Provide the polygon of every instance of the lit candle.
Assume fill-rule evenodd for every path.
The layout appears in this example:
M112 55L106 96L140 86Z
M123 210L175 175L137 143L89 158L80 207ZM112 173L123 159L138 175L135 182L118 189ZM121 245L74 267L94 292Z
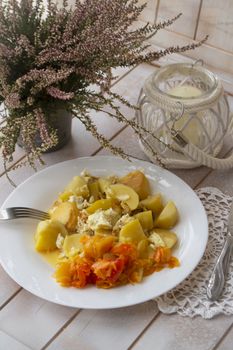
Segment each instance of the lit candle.
M191 98L199 96L202 94L201 90L193 86L185 85L179 85L174 88L168 91L170 95L185 98Z
M193 86L187 85L179 85L169 90L169 94L175 97L188 98L192 98L200 96L203 92L201 90ZM197 118L193 118L185 128L182 132L185 137L192 143L196 145L198 144L198 141L199 137L198 132L200 128ZM189 115L185 114L175 122L174 127L177 131L178 130L182 129L189 119ZM199 114L196 116L199 117Z

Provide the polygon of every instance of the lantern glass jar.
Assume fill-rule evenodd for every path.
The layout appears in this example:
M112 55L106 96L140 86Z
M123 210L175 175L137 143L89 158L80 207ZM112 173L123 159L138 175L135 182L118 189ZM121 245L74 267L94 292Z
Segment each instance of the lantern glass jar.
M221 83L217 76L202 66L193 64L180 63L164 66L147 78L140 93L138 101L139 109L136 113L138 123L151 132L142 136L144 138L140 140L140 144L145 153L151 158L150 147L159 154L163 161L168 167L185 168L191 168L199 165L178 150L171 134L171 127L181 133L187 140L208 154L215 156L219 153L223 145L223 139L228 131L230 123L229 108L227 100ZM153 133L157 139L150 135ZM173 150L167 145L172 146Z

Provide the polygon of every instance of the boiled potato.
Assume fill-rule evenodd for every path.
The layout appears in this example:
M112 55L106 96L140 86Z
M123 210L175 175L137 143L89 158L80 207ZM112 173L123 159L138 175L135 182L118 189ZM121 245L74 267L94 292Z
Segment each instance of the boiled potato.
M90 195L91 196L93 197L94 201L98 200L99 198L99 184L97 180L96 180L94 181L93 181L89 183L88 182L88 187Z
M75 231L77 225L78 211L76 204L72 202L61 202L55 209L51 214L51 219L56 220L62 223L66 227L68 231Z
M178 239L176 233L175 233L171 231L160 229L155 229L155 231L161 238L164 242L166 246L166 247L171 248L175 245Z
M164 208L158 217L155 219L154 226L157 227L165 229L167 229L171 228L177 223L178 219L178 212L176 207L173 201L169 201Z
M40 252L52 251L57 249L56 244L57 237L59 233L63 235L65 237L68 233L65 227L61 222L57 221L49 220L44 220L46 221L42 221L38 224L35 236L35 249Z
M59 199L64 202L67 201L69 200L67 199L71 198L69 197L73 195L73 193L69 191L65 191L59 194Z
M141 206L147 209L152 211L153 215L156 216L163 210L163 204L162 197L160 193L157 194L152 196L149 196L145 199L141 201L140 202L140 206Z
M110 179L106 178L99 178L98 180L99 188L101 192L101 193L105 194L107 190L112 183L112 181Z
M122 184L115 184L110 186L107 192L107 196L110 197L118 199L121 202L126 203L130 210L133 210L137 208L139 203L139 197L137 193L130 187Z
M119 241L123 243L132 243L136 245L142 240L147 239L146 235L145 235L141 225L138 219L136 219L132 221L123 226L120 231L119 236Z
M66 185L65 192L71 192L77 196L81 196L85 198L86 198L89 196L89 192L86 180L83 177L79 176L75 176L67 186Z
M149 241L148 239L144 239L140 241L137 246L138 256L140 258L144 259L148 258L149 254Z
M119 182L132 188L138 195L140 200L145 199L150 193L150 187L148 179L146 177L141 171L137 170L132 172L131 172L121 178Z
M118 203L115 199L111 198L106 198L108 199L101 199L96 201L89 206L86 210L88 214L92 214L96 212L96 211L100 209L104 210L111 209L109 208L117 209L117 205Z
M142 212L141 212L134 215L134 217L138 219L141 225L144 230L151 230L153 227L153 220L152 211L150 210Z
M82 252L83 248L83 244L80 241L84 234L73 234L71 235L67 235L64 240L62 247L62 249L65 255L69 257L81 252Z
M165 243L158 233L154 230L153 230L148 234L150 234L148 238L150 243L153 248L154 249L158 247L165 247L166 245Z

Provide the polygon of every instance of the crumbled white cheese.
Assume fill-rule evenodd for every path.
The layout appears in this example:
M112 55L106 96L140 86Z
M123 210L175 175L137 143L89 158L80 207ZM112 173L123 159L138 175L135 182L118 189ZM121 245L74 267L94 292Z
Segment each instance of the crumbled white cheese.
M89 201L89 203L93 203L95 200L94 196L90 196Z
M87 218L87 223L89 227L90 228L95 231L95 230L102 229L112 229L114 225L118 219L119 218L119 214L111 208L110 209L103 211L105 210L98 210L93 214L89 215L88 220Z
M128 215L130 214L126 214L122 216L116 223L113 228L113 231L117 231L116 232L120 231L123 226L130 222L134 220L134 218L130 216Z
M56 240L56 245L58 249L61 249L63 245L64 241L64 238L62 234L60 233L59 233Z
M81 210L84 209L85 209L89 206L89 202L85 199L82 203L78 204L77 202L77 208Z
M93 235L93 231L92 231L87 223L79 218L78 220L76 229L77 233L84 234Z
M77 196L73 195L71 195L68 200L68 202L77 202Z
M89 202L81 196L79 196L71 195L68 200L70 202L75 202L77 206L78 209L83 210L81 209L85 209L89 206Z
M119 219L120 218L120 214L118 212L111 208L108 209L104 211L105 215L108 219L110 222L112 226L113 227Z
M160 247L165 247L166 245L162 238L161 238L159 234L158 234L154 231L153 230L151 234L150 234L149 238L148 238L151 244L151 247L155 249L155 248Z

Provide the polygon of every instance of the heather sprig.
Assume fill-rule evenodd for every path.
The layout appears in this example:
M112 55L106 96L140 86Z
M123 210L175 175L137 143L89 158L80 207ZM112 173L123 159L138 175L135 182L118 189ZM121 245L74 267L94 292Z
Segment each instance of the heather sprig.
M29 164L34 166L36 160L42 162L41 153L55 146L58 141L56 131L51 128L48 110L57 105L70 112L83 123L86 128L100 143L104 147L108 147L113 153L128 157L123 149L114 147L104 135L100 134L90 115L90 109L102 112L122 123L131 126L136 134L142 138L149 131L141 127L133 120L128 120L122 113L119 107L122 103L131 108L136 108L123 98L109 90L113 79L111 72L113 68L122 67L131 67L144 62L151 62L165 55L193 49L201 45L205 39L198 43L180 47L176 46L157 51L148 51L150 46L147 41L160 30L170 25L179 18L180 14L172 19L154 25L146 24L139 28L134 29L133 25L146 5L139 5L139 0L76 0L74 7L69 7L66 0L63 1L63 6L58 6L54 0L49 0L47 8L43 7L43 0L0 0L0 102L4 103L8 110L8 115L1 129L0 136L0 146L5 166L12 161L17 141L19 137L23 140ZM39 133L42 143L40 147L35 145L35 138ZM155 150L150 150L156 156Z

